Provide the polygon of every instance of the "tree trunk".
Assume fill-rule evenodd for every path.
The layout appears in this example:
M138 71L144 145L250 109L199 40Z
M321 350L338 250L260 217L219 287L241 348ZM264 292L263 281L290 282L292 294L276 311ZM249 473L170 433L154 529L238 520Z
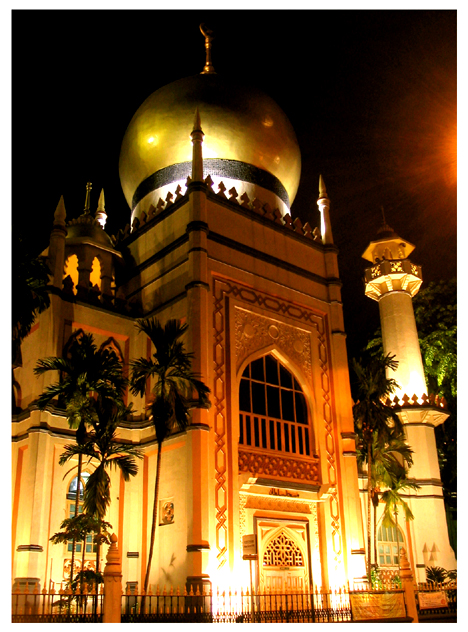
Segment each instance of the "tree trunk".
M367 567L368 581L371 585L371 502L371 465L372 467L371 458L371 441L368 441L368 456L367 460L368 470L367 493L368 504L367 511L367 550L368 554Z
M378 492L374 492L373 495L374 520L373 529L373 540L374 560L374 564L377 568L378 564L377 545L377 518L378 496Z
M74 515L75 519L78 515L78 513L80 498L81 473L82 467L82 454L78 454L78 459L77 485L75 501L75 513ZM75 553L75 544L77 540L73 539L72 544L72 556L71 560L70 581L70 588L73 580L73 576Z
M151 532L150 547L145 578L144 585L145 595L148 591L149 579L154 549L157 520L158 498L159 492L160 472L161 466L161 462L162 442L158 442L158 447L157 464L155 486L153 506L152 527Z
M396 532L397 544L397 548L398 566L400 570L400 557L399 542L399 538L398 519L398 513L399 512L395 511Z

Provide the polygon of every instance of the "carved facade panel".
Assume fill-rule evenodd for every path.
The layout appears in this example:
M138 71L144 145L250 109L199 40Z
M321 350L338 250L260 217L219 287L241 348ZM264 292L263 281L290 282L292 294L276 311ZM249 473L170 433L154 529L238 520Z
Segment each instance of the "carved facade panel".
M284 352L288 356L300 367L307 378L311 380L312 374L311 348L310 333L301 329L257 314L251 311L236 306L234 312L235 324L236 364L237 370L247 357L256 351L272 344L279 350Z
M218 568L222 568L227 563L227 531L228 509L226 502L227 494L227 422L225 386L226 382L226 297L239 300L246 306L250 305L271 312L271 319L249 311L247 307L236 306L234 311L235 361L238 368L244 359L257 350L273 344L295 360L307 377L312 375L311 335L306 330L283 323L275 318L284 317L293 319L315 330L317 343L316 355L319 363L321 393L317 393L319 419L323 423L326 451L326 462L330 487L330 513L335 569L342 564L341 528L337 484L336 450L334 441L330 385L328 344L326 322L323 315L311 309L263 293L229 280L214 277L213 282L213 357L214 367L213 400L215 420L215 488L216 522L216 545ZM251 471L252 457L243 457L243 471ZM319 480L313 464L306 475L312 477L304 480ZM284 465L273 465L280 470Z
M247 495L244 505L246 509L252 508L273 511L292 512L305 514L309 514L313 513L313 504L306 501L295 500L268 496L259 496Z
M319 459L303 461L291 458L286 458L279 456L246 451L239 449L238 456L238 460L239 472L249 472L256 476L262 475L293 479L295 480L319 483Z

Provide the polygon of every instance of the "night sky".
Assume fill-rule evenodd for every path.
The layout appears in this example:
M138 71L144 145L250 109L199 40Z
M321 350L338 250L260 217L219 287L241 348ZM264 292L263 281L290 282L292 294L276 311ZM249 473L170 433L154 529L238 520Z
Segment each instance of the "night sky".
M56 205L63 194L69 220L82 214L87 180L93 183L91 206L95 211L100 190L104 186L108 218L106 230L113 235L131 218L118 180L119 147L130 119L147 96L165 84L202 71L204 63L204 42L198 26L203 21L215 31L212 59L216 72L254 83L278 103L294 126L302 154L302 178L291 212L314 227L320 225L317 205L319 173L323 175L330 199L333 236L340 251L339 260L349 355L354 356L378 324L378 304L364 297L362 253L380 226L382 204L388 224L417 247L410 259L423 267L424 283L456 276L456 89L457 15L455 11L297 11L208 11L210 10L86 11L13 11L12 19L12 230L24 229L32 249L39 253L47 244Z

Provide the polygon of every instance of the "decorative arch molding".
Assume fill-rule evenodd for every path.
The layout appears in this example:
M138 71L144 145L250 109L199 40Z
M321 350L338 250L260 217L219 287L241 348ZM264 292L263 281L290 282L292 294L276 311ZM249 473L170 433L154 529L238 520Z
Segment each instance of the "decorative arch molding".
M74 331L69 337L63 348L63 357L65 358L69 358L69 352L71 347L74 343L75 341L79 341L83 336L84 335L84 331L81 327L80 329Z
M123 354L120 346L114 337L110 336L99 348L99 352L106 350L113 352L121 363L124 364L124 354Z
M343 561L340 512L337 485L337 451L333 430L329 357L330 357L327 316L310 308L270 295L229 279L213 276L213 350L214 372L213 390L215 447L214 451L215 471L216 549L218 569L224 568L228 558L228 475L226 377L226 358L228 303L231 299L237 302L234 308L234 336L237 371L249 355L253 354L262 346L266 349L272 345L291 357L307 378L312 377L312 337L304 325L316 331L316 356L319 364L321 393L317 393L317 411L324 430L327 474L330 485L329 492L329 517L335 569L341 568ZM271 313L271 318L249 310L248 306ZM282 321L281 317L297 320L297 328Z
M262 316L244 308L236 306L234 310L234 319L236 354L236 366L237 372L248 357L251 362L251 356L260 351L265 352L278 349L283 355L285 359L290 358L295 365L300 368L304 376L308 381L312 381L312 358L310 332L287 324L280 321Z

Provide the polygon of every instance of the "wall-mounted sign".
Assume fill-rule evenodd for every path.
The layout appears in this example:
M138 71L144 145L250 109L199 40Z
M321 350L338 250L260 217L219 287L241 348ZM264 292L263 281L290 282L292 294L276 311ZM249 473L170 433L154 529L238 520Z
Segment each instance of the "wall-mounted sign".
M353 621L392 618L402 618L406 617L406 610L403 592L395 592L393 593L376 593L350 594L350 599Z
M284 489L274 488L270 488L269 495L279 496L294 497L299 497L299 493L298 492L294 492Z
M437 608L447 608L448 604L447 597L444 591L430 592L425 592L419 591L418 595L419 599L419 603L420 609Z
M242 537L243 553L243 559L253 559L257 554L257 539L255 534L249 534Z

